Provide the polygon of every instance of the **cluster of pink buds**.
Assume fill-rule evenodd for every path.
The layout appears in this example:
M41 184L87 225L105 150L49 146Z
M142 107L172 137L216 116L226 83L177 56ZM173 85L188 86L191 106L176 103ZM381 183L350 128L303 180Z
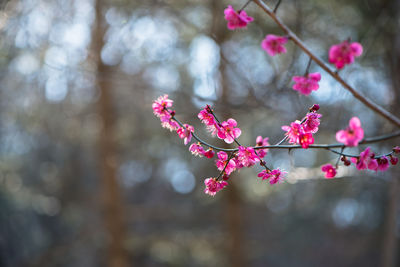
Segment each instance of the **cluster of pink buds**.
M317 132L320 122L319 118L323 115L317 113L318 108L319 110L319 105L314 105L310 110L310 111L303 120L302 122L297 120L289 125L291 126L282 126L282 130L286 131L286 136L288 139L289 143L294 144L300 144L304 148L308 148L314 141L313 134Z

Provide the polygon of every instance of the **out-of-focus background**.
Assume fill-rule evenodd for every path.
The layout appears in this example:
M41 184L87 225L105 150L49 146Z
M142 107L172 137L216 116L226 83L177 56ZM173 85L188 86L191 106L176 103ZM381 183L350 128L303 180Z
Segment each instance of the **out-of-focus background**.
M310 72L321 71L321 88L306 98L292 89L291 76L304 74L308 59L291 41L287 44L288 53L270 58L260 47L261 40L269 33L282 34L270 18L252 3L245 10L256 20L245 30L228 31L223 11L229 4L238 10L246 1L186 0L8 0L0 3L0 266L108 266L112 267L145 266L395 266L399 250L399 167L393 167L387 172L356 171L354 167L340 167L338 177L327 181L320 170L322 164L336 162L336 155L320 150L270 151L266 159L270 167L281 167L290 173L285 183L272 186L256 177L260 167L242 170L232 176L230 185L213 197L204 194L204 179L219 174L212 160L193 157L176 134L163 129L152 113L151 102L160 95L169 94L179 119L195 126L196 132L211 143L222 146L224 142L211 138L197 118L198 110L210 103L221 119L235 118L243 132L239 140L245 145L254 145L257 135L268 137L273 144L282 138L281 126L301 118L313 103L320 103L322 119L315 143L333 143L337 130L345 128L353 115L360 118L367 137L391 132L396 128L363 106L315 64L311 65ZM377 103L400 116L400 0L381 0L283 0L277 14L326 62L329 46L349 38L364 45L364 55L339 73L343 78ZM371 146L378 153L389 152L399 138ZM365 147L347 151L356 154ZM266 1L272 7L277 1Z

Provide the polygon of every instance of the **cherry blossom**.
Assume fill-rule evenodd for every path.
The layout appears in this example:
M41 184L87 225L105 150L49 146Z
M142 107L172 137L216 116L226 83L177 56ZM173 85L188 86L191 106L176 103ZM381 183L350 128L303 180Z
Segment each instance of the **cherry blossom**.
M268 34L262 42L261 45L262 49L263 49L271 56L273 56L277 54L286 53L287 51L284 45L288 42L288 38L284 36L279 36L271 34Z
M213 158L215 154L214 150L210 148L210 149L207 150L204 154L205 157L209 158Z
M288 173L284 171L283 171L278 168L279 169L275 169L270 172L270 184L272 185L278 183L280 183L284 178L284 176Z
M221 139L223 139L226 143L230 144L234 142L234 139L238 138L241 134L241 130L239 128L235 128L237 125L237 121L231 118L221 123L221 130L219 131L218 132L217 136Z
M300 135L305 133L303 127L300 122L301 121L296 120L295 122L292 122L290 126L281 126L282 130L286 131L286 134L284 135L288 136L289 140L289 143L294 143L292 144L299 143L300 139Z
M152 105L153 113L158 117L169 115L170 116L167 110L167 109L172 107L173 103L173 101L169 99L167 94L164 95L159 97L154 101Z
M190 142L192 135L192 134L194 131L194 127L190 125L186 124L184 124L184 127L180 127L177 131L178 134L181 139L184 139L184 144L186 145Z
M192 143L189 148L189 150L193 155L201 157L204 156L205 151L203 147L199 144L201 143Z
M247 13L243 10L236 12L230 4L224 11L225 17L225 18L228 22L227 26L229 30L233 30L237 28L244 28L246 27L248 23L252 22L254 19L246 14Z
M359 170L367 169L367 168L371 170L376 170L378 166L378 163L376 159L374 159L374 154L371 150L370 147L368 147L362 152L361 152L359 157L357 158L351 158L351 161L356 164L356 168Z
M171 118L173 117L169 114L167 114L160 116L160 118L162 127L170 130L171 131L175 131L180 127L178 123Z
M266 180L270 178L271 174L271 171L269 170L264 170L260 172L260 174L259 172L257 176L262 178L262 180Z
M389 167L390 166L388 158L385 156L382 157L377 159L377 161L378 165L376 170L382 171L386 171Z
M256 147L265 146L271 145L268 142L268 137L264 138L261 137L263 136L258 136L256 139ZM258 148L257 153L260 158L264 158L267 155L268 149L259 149Z
M390 162L392 165L396 165L398 162L399 161L398 158L392 155L390 155Z
M210 195L213 196L218 192L228 185L229 184L225 181L219 181L215 178L206 178L204 182L206 187L204 191L205 193Z
M249 167L255 165L259 160L258 156L255 153L254 148L250 147L246 147L240 146L238 148L237 159L240 165L239 166L241 165L245 167Z
M228 176L235 170L236 165L234 161L231 158L227 164L228 157L227 153L223 151L221 151L217 153L218 159L217 161L216 159L216 165L218 169L218 170L222 171L225 167L225 172ZM226 169L225 166L225 164L226 165Z
M322 115L318 113L314 112L311 112L306 115L306 119L304 123L302 124L303 126L304 131L307 133L316 133L318 130L318 126L320 125L320 121L319 118L323 116Z
M363 139L364 135L364 131L361 125L360 119L356 117L352 117L349 122L349 126L344 130L341 130L336 133L336 137L337 141L343 143L347 146L357 146L359 142Z
M299 142L301 146L305 149L306 149L310 146L309 145L314 143L314 139L312 134L310 133L303 133L305 134L300 134L299 138Z
M363 48L361 44L356 42L350 43L347 41L343 41L342 43L331 46L330 50L329 51L329 62L335 65L337 69L342 69L346 64L350 64L354 62L354 58L359 56L363 53Z
M325 177L329 179L330 178L332 178L336 176L337 172L335 168L334 168L332 164L325 164L327 165L323 165L321 168L322 171L325 172Z
M315 73L311 73L305 76L294 76L292 79L295 83L292 88L297 91L305 95L309 95L313 91L315 91L319 89L319 85L318 83L321 79L321 74L317 72Z

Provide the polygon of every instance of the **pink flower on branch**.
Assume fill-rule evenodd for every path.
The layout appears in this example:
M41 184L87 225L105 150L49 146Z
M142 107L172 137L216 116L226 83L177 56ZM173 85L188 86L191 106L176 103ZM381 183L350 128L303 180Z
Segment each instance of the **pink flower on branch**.
M236 12L230 4L224 11L225 17L225 18L228 22L227 26L229 30L233 30L237 28L244 28L246 27L248 23L252 22L254 20L252 17L248 16L246 12L243 10Z
M288 39L289 38L275 35L271 34L268 34L261 44L262 49L266 51L270 56L273 56L277 54L286 53L287 51L284 45L287 43Z
M204 124L208 126L212 126L212 125L216 124L215 118L214 117L210 111L211 110L210 106L207 105L206 107L199 112L198 117Z
M314 139L312 134L310 133L303 133L305 134L300 134L299 138L299 142L301 146L305 149L306 149L310 146L309 145L314 143Z
M306 119L304 123L302 124L303 126L304 131L307 133L316 133L318 130L318 126L320 125L320 121L319 118L323 116L322 115L315 112L311 112L306 115Z
M204 191L205 193L210 195L213 196L218 192L228 185L229 184L225 181L219 181L215 178L206 178L204 182L206 187Z
M347 41L343 41L342 43L335 45L331 46L330 50L329 51L329 62L335 65L337 69L342 69L346 64L350 64L354 62L354 58L359 56L363 53L363 48L361 44L356 42L350 43Z
M184 127L180 127L177 131L178 134L181 139L184 139L184 144L186 145L190 142L192 135L192 134L194 131L194 127L188 124L184 124Z
M154 101L152 105L153 113L158 117L170 115L168 112L168 108L171 108L173 104L173 101L169 99L167 94L164 95L159 97Z
M235 165L242 167L250 167L256 164L259 160L258 156L255 153L254 148L250 147L246 147L240 146L238 148L238 152L236 157L237 159L237 164Z
M179 126L180 127L178 123L171 118L173 117L169 114L164 114L166 115L161 115L160 118L162 127L165 128L170 129L168 130L173 131L178 130Z
M371 170L376 170L378 166L378 163L376 159L374 159L375 154L371 151L370 147L368 147L362 152L361 152L359 157L357 158L351 158L351 161L356 164L356 168L359 170L367 169L367 168Z
M390 155L390 162L392 165L396 165L398 162L398 158L392 155Z
M325 164L327 165L323 165L321 168L322 171L325 172L325 178L329 178L328 179L335 177L337 173L336 169L334 168L332 164Z
M377 170L381 171L385 171L389 168L390 164L389 163L389 159L385 156L382 157L377 159L378 166L376 170L379 171Z
M192 143L189 148L189 150L193 155L201 157L204 156L205 151L203 147L199 144L201 143Z
M319 89L319 85L318 83L321 79L321 74L317 72L318 73L311 73L306 76L294 76L292 79L295 83L292 88L297 91L305 95L309 95L313 91L315 91Z
M296 120L295 122L292 122L290 126L281 126L282 130L286 131L285 135L289 138L289 143L294 143L292 144L300 143L300 135L304 134L305 133L303 127L300 122Z
M215 154L214 150L211 148L209 148L204 154L205 157L209 158L213 158Z
M284 179L284 175L288 172L283 171L278 168L279 169L269 170L264 170L259 173L258 176L262 178L262 180L267 180L269 179L271 185L278 183L279 183Z
M363 139L364 135L364 131L362 127L361 128L361 123L359 119L356 117L352 117L349 122L349 126L345 130L341 130L336 133L336 137L337 141L343 143L347 146L357 146L359 142Z
M230 144L234 142L234 139L238 138L241 134L241 130L239 128L235 128L237 125L237 121L231 118L226 121L222 122L221 125L220 129L217 134L218 138L223 139L226 143Z
M271 145L268 142L268 137L264 138L261 137L263 136L258 136L256 139L256 147L265 146ZM257 149L257 153L260 158L264 158L267 155L268 149Z
M227 152L221 151L217 153L218 159L217 161L216 159L216 165L218 169L218 170L223 171L225 167L225 173L229 176L235 169L236 167L234 160L230 159L229 162L227 162L228 158ZM226 169L225 166L226 164Z

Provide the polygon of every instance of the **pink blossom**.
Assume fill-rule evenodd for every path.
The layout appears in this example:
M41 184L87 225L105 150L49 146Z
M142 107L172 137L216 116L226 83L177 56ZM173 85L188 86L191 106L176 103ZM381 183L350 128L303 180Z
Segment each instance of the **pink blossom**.
M396 165L398 162L399 161L398 158L392 155L390 155L390 162L392 165Z
M218 131L217 136L221 139L223 139L226 143L230 144L234 142L234 139L238 138L241 134L241 130L238 128L234 128L237 126L237 122L233 119L231 118L221 123L221 131Z
M289 38L275 35L271 34L268 34L261 44L262 49L263 49L271 56L273 56L277 54L286 53L287 51L284 45L287 43L288 39Z
M152 105L153 113L158 117L168 115L170 116L167 110L168 108L172 107L173 101L169 99L167 94L164 95L159 97L154 101Z
M304 123L302 124L303 126L304 131L307 133L316 133L318 130L318 126L320 125L320 121L319 119L322 115L315 112L311 112L306 115L306 119Z
M228 22L227 26L229 30L233 30L237 28L244 28L246 27L248 23L252 22L254 20L252 17L248 16L244 10L240 10L239 12L236 12L230 4L224 11L225 17L225 18Z
M332 164L325 164L327 165L323 165L321 168L322 171L325 172L325 178L332 178L336 176L337 172L335 168L334 168Z
M315 73L311 73L306 76L294 76L292 80L296 82L295 83L292 88L296 90L305 95L309 95L313 91L315 91L319 89L319 85L318 83L321 79L321 74L317 72Z
M255 163L259 161L259 159L254 150L252 147L247 147L239 146L238 149L237 158L238 164L237 165L245 167L249 167L255 165Z
M345 130L341 130L336 133L336 137L337 141L343 143L347 146L357 146L359 142L363 139L364 135L364 131L362 127L361 128L361 123L359 119L356 117L352 117L349 122L349 126Z
M269 146L270 144L268 142L268 137L267 137L263 139L262 136L258 136L256 139L256 147L265 146ZM268 149L257 149L257 153L260 158L264 158L267 155Z
M211 148L207 150L203 155L208 158L213 158L215 154L215 151L214 153L213 148L212 150Z
M359 158L351 158L351 161L356 164L356 168L359 170L367 169L367 168L371 170L376 170L378 166L378 163L376 159L374 159L374 154L370 149L370 147L367 147L362 153L361 151Z
M354 58L359 56L363 53L363 48L361 44L356 42L350 43L347 41L343 41L342 43L335 45L331 46L330 50L329 51L329 62L335 65L337 69L342 69L346 64L350 64L354 62Z
M193 155L201 157L204 155L205 151L203 147L198 143L192 143L189 148L189 150Z
M184 139L184 144L186 145L190 142L192 135L192 134L194 131L194 127L190 125L186 124L184 124L184 127L180 127L177 131L178 134L181 139Z
M169 129L170 131L174 131L178 129L180 127L178 123L171 118L173 117L169 114L164 114L166 115L161 115L160 118L162 127L165 128Z
M282 126L281 129L287 132L285 135L288 136L289 140L289 143L299 143L300 139L300 135L305 133L303 127L300 122L300 121L295 120L297 121L291 123L290 127L288 126Z
M399 154L400 152L400 147L398 146L397 146L393 148L393 152L397 154Z
M273 184L280 183L284 178L284 174L285 176L287 172L283 171L278 168L279 169L275 169L270 172L270 182L271 186Z
M213 196L218 192L228 185L229 184L225 181L217 181L216 178L206 178L204 182L206 187L204 191L205 193L210 195Z
M382 171L386 171L389 167L390 166L388 158L385 156L382 157L377 159L378 166L376 170Z
M208 111L211 109L210 108L207 104L207 106L199 112L198 117L205 125L210 126L214 125L216 122L214 117L212 113Z
M258 175L258 177L262 177L262 180L266 180L270 179L270 185L275 184L282 181L284 177L283 176L287 173L279 169L275 169L271 171L269 170L265 170L261 171Z
M299 138L299 142L301 146L305 149L306 149L310 146L309 145L314 143L314 139L312 134L310 133L303 133L305 134L300 134Z
M260 174L259 172L257 176L262 178L262 180L266 180L270 178L271 176L271 171L269 170L264 170L260 172Z
M217 152L218 160L216 160L216 165L218 169L218 170L222 171L225 167L225 172L228 177L235 169L236 165L234 161L235 160L230 159L229 162L230 163L227 163L228 157L227 153L223 151ZM227 164L226 169L225 166L226 164Z

